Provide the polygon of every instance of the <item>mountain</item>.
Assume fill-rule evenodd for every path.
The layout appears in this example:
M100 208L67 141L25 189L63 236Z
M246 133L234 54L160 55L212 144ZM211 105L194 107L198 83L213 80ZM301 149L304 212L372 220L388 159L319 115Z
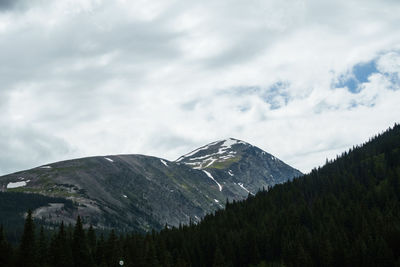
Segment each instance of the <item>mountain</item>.
M124 266L230 266L234 267L249 266L400 266L400 149L400 124L367 142L361 146L357 146L321 167L314 169L308 174L250 196L242 201L226 203L226 207L207 215L197 224L192 223L175 228L162 230L144 235L140 233L129 233L118 238L113 231L105 238L99 235L92 229L84 230L78 218L74 228L60 226L48 236L40 233L38 243L33 229L31 216L27 216L23 237L18 248L14 248L5 241L0 226L0 262L5 266L31 266L34 261L41 266L58 266L60 262L88 266L114 266L122 259ZM197 153L197 151L179 159L181 164ZM199 162L194 167L205 168L210 162ZM225 142L219 148L228 148ZM190 164L199 159L191 159ZM42 198L36 201L46 201Z
M243 201L227 204L225 209L209 214L198 224L193 224L176 229L164 230L146 239L139 235L130 236L123 242L131 244L118 256L128 259L127 264L135 263L139 259L148 259L143 266L152 266L154 261L163 266L316 266L400 266L400 124L395 126L361 146L356 146L319 168L313 169L310 173L292 181L277 185L267 191L261 191ZM156 252L142 249L144 247L157 247ZM139 250L133 259L129 257L132 253ZM203 167L200 163L192 166Z
M162 229L165 225L177 226L181 223L187 224L191 221L198 222L207 214L224 207L226 200L241 200L261 189L293 179L301 173L264 151L243 141L231 138L209 144L181 157L175 161L141 155L118 155L82 158L54 163L0 177L0 187L3 192L15 192L35 194L72 201L72 206L63 201L53 201L36 208L33 212L34 217L48 224L61 222L70 223L74 222L78 214L83 218L85 223L100 228L116 228L123 230L148 231L152 229Z

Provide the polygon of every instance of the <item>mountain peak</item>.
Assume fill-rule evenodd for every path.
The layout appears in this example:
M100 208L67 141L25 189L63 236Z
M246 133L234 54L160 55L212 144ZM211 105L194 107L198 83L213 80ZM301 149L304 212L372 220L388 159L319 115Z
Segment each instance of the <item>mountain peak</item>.
M213 142L199 148L187 154L182 156L175 161L178 163L183 163L195 169L205 169L211 167L217 163L234 162L240 160L240 152L244 149L253 146L239 139L231 138L225 139Z
M220 192L235 192L235 194L246 196L249 194L255 194L260 188L284 182L302 174L300 172L292 168L277 158L259 148L241 140L233 138L229 138L213 142L199 148L179 158L175 163L185 165L193 169L202 171L209 178L218 186Z
M249 146L251 146L250 144L241 140L233 138L229 138L227 139L226 139L218 141L216 142L224 142L223 145L226 146L231 146L237 144L241 144Z

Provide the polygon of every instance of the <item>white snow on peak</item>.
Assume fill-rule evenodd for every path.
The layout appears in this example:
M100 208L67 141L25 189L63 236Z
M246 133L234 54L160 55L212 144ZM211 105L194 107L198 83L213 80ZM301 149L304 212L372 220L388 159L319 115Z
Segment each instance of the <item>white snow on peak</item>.
M205 146L199 148L189 153L182 156L177 160L176 161L178 162L184 159L185 158L189 157L193 155L202 150L206 150L207 149L212 145L214 144L212 143L210 144L209 144Z
M229 170L228 173L230 176L234 176L233 172L231 171L233 170Z
M161 163L167 167L168 167L168 166L167 162L161 159L160 158Z
M238 183L239 186L248 193L251 193L249 194L254 195L253 193L248 190L248 189L244 187L243 183Z
M227 149L231 148L232 145L237 144L241 144L239 143L245 144L247 143L242 142L242 141L231 138L224 140L224 143L220 146L224 147L229 148Z
M237 144L243 144L248 145L247 143L236 139L230 138L222 140L221 140L210 143L195 150L189 153L182 156L175 161L178 162L195 154L199 152L200 151L208 149L208 148L217 144L222 143L220 146L221 146L220 151L216 154L222 154L220 153L224 152L232 147L232 145ZM199 159L207 156L202 156L204 157L200 157L191 159L191 160L198 159Z
M215 199L213 200L217 203L219 203L219 200Z
M113 160L107 157L104 157L107 161L111 162L115 162Z
M217 154L222 154L226 152L231 149L233 145L237 144L241 144L248 145L247 143L236 139L230 138L221 141L219 142L223 142L220 146L220 148ZM233 152L235 151L231 151L229 152Z
M199 160L204 159L209 157L211 155L204 155L206 156L195 157L188 159L191 161Z
M219 191L222 191L222 187L215 179L210 173L204 170L203 171L204 173L218 185L219 189Z
M18 187L22 187L27 185L27 182L31 181L29 180L25 181L15 182L11 182L7 184L7 189L18 188Z
M127 198L127 196L125 195L121 195L125 198Z
M42 166L39 168L46 169L50 169L53 167L46 165L48 166Z
M190 166L194 169L201 169L199 170L205 169L211 166L216 162L223 162L236 156L236 151L232 150L232 146L236 144L240 144L249 145L248 143L232 138L216 141L193 151L179 158L176 162L179 162L185 159L190 162L185 162L183 163ZM190 158L192 156L201 151L209 149L211 146L213 150L218 149L217 151L206 155ZM216 149L212 146L217 146Z

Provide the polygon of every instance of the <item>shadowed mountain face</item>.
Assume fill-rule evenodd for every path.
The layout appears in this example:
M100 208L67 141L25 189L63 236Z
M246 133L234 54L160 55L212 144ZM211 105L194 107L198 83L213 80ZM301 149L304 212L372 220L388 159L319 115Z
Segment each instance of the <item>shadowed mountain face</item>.
M61 222L73 222L79 213L87 224L92 223L95 227L106 228L116 228L123 230L147 231L151 229L160 229L167 224L176 226L181 223L186 224L191 220L195 222L208 213L224 207L225 200L241 200L263 188L287 181L302 174L297 170L292 168L273 156L245 142L231 138L209 144L181 157L174 162L154 157L141 155L122 155L84 158L60 162L0 177L0 187L2 191L33 193L73 200L75 205L66 207L63 203L50 203L34 211L34 216L48 223Z

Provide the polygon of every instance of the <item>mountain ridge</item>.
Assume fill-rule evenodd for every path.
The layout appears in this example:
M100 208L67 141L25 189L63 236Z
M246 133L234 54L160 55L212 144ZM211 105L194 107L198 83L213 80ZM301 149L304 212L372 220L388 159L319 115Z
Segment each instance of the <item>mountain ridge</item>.
M87 157L45 164L38 167L0 177L0 189L4 192L18 192L40 194L52 197L62 197L74 202L76 206L67 208L62 204L53 203L34 211L34 216L48 223L73 222L79 213L88 223L101 228L118 228L130 230L148 231L152 229L160 229L166 225L176 226L182 223L197 222L207 214L224 207L226 200L241 200L263 188L292 179L302 173L264 151L238 139L229 138L211 143L184 155L174 161L141 154L128 154ZM199 155L204 157L200 161L196 161Z

